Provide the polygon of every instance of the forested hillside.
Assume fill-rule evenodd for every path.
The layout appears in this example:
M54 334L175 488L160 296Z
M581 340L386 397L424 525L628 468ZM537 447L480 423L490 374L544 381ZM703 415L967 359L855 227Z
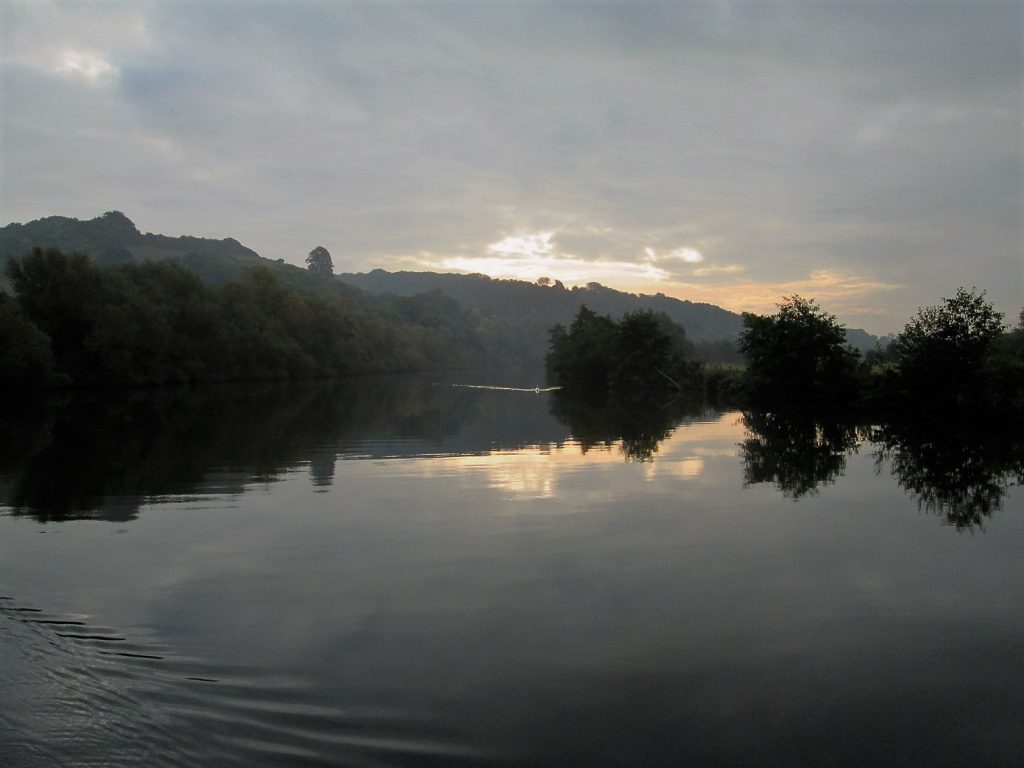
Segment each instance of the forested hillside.
M113 211L87 221L59 216L48 217L23 224L13 223L0 228L0 276L8 259L26 254L34 247L51 248L86 254L99 266L172 261L196 273L204 282L219 284L242 279L254 268L263 267L271 270L284 285L306 294L321 296L353 296L357 293L337 281L323 280L300 267L264 258L232 238L220 240L188 236L173 237L140 232L132 221L121 212Z
M0 292L0 387L42 388L47 386L127 384L146 385L184 382L298 379L406 371L420 371L482 366L487 361L470 327L452 301L434 297L395 300L388 311L367 312L353 302L302 295L282 284L273 272L262 268L252 269L243 280L212 286L175 262L128 263L99 266L83 254L67 254L57 249L34 249L27 255L9 259L5 268L12 286L13 297Z
M621 292L595 283L582 287L567 288L557 281L544 285L518 280L493 279L483 275L448 274L425 272L389 272L379 269L363 274L342 274L338 276L344 282L372 293L389 293L406 296L438 289L469 309L485 313L498 320L512 320L525 317L536 317L546 328L557 322L569 323L583 303L599 314L619 317L630 311L648 309L666 314L674 322L684 326L690 339L696 341L734 340L741 327L741 316L716 306L676 299L662 295L639 295Z
M87 222L59 215L0 228L0 288L11 288L3 267L10 258L23 256L37 246L84 254L100 267L173 263L195 273L204 283L220 286L234 282L245 282L255 267L272 272L278 284L306 296L330 301L339 300L387 324L450 329L453 340L473 338L473 357L485 356L489 364L541 365L547 350L549 329L557 323L568 324L584 304L599 315L618 319L631 312L647 310L663 314L683 328L702 359L714 361L739 360L735 344L742 323L739 315L716 306L672 298L664 295L638 295L621 292L595 283L569 289L557 281L541 284L515 280L492 279L488 276L375 270L368 273L324 276L282 261L267 260L235 240L143 234L127 216L114 210ZM853 328L847 332L850 343L863 350L874 347L875 338Z

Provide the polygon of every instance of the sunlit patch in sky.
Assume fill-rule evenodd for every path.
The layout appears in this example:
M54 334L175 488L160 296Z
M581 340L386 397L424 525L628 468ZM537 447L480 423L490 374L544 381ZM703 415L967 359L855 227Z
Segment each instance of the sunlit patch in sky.
M472 257L468 256L444 257L420 261L424 267L449 272L472 273L482 273L494 278L515 279L533 281L541 277L547 277L571 285L582 285L592 281L613 286L666 282L671 276L653 264L618 261L589 260L573 256L538 255L534 256L509 256Z
M83 53L72 50L65 50L61 55L55 70L60 73L85 80L93 84L97 83L103 78L117 75L117 69L100 55L91 53Z
M644 252L649 261L675 260L687 263L699 263L704 260L704 256L696 248L690 247L679 247L665 253L659 253L650 247L645 247Z
M898 285L865 278L857 274L835 270L816 270L804 279L764 281L736 277L731 268L713 268L695 269L695 276L718 274L718 278L700 282L676 282L665 292L680 298L711 303L733 311L749 311L757 313L773 313L782 297L795 294L814 298L831 312L845 315L855 309L857 316L887 318L888 311L865 302L882 294L898 289Z
M531 234L507 237L499 242L493 243L488 246L488 252L504 256L536 257L554 254L555 247L551 240L555 233L549 232L539 232Z
M715 266L707 266L696 269L693 273L694 276L705 276L713 274L735 274L745 270L744 266L735 265Z
M532 281L544 276L571 285L581 285L591 282L599 282L623 290L636 290L641 286L649 288L652 283L670 283L679 276L672 274L672 265L680 266L704 262L704 256L695 247L683 246L660 252L651 247L645 247L642 256L636 260L589 257L563 251L555 240L558 233L551 231L538 231L509 236L488 245L486 255L479 256L465 255L445 257L422 255L418 262L429 269L486 274L491 277Z

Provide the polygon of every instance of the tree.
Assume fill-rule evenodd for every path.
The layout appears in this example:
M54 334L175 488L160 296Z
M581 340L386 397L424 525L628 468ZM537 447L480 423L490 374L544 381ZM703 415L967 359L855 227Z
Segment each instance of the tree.
M549 350L546 360L547 370L553 380L577 392L584 391L604 395L611 391L618 393L645 390L692 388L701 375L700 365L690 361L692 347L687 340L683 329L663 314L643 310L627 313L619 322L596 313L582 304L568 331L558 323L549 330Z
M322 246L318 246L310 251L306 259L307 267L309 271L315 274L327 276L333 275L333 264L331 256L328 250Z
M58 363L65 366L82 356L84 343L90 334L99 311L111 302L104 301L104 286L100 271L83 253L66 254L55 248L37 248L19 258L11 258L5 267L21 310L26 318L51 339L52 351Z
M55 378L55 365L49 337L21 314L15 302L0 291L0 389L7 387L35 388L52 383Z
M896 371L897 393L914 398L915 402L942 400L951 404L973 401L982 396L984 387L983 367L996 339L1003 333L1002 316L985 297L985 292L969 291L961 287L953 298L944 298L942 304L921 309L893 341L892 350Z
M834 316L823 311L814 301L795 295L783 298L775 315L768 317L745 312L738 345L747 362L747 380L755 399L765 402L782 403L837 403L851 398L856 387L856 366L859 354L846 344L845 329Z

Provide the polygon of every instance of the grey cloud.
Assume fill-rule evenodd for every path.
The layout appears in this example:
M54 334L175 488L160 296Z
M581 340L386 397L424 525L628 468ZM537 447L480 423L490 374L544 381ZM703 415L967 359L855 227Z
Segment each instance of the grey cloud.
M551 229L563 250L596 260L637 260L647 244L661 250L702 242L710 264L743 264L750 279L798 279L820 268L842 269L907 287L878 298L896 310L934 302L950 281L989 287L1008 312L1022 297L1021 5L1013 3L617 3L583 4L156 3L145 6L10 6L18 21L5 32L5 50L31 51L54 26L71 31L87 17L89 46L103 46L121 74L105 91L62 81L49 71L3 65L3 207L13 221L49 214L96 215L84 202L128 211L147 230L234 236L267 255L299 262L313 241L325 243L347 268L385 267L414 252L485 254L487 244L510 234ZM131 25L105 37L103 22L131 13L145 15L146 43L130 37Z

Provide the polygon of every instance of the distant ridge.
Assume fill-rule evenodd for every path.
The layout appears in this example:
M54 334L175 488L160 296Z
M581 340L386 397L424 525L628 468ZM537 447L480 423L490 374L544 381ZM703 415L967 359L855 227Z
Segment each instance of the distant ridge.
M595 283L582 287L565 288L560 282L544 285L518 280L493 279L483 275L474 275L424 272L390 272L379 269L366 273L349 273L337 275L339 279L372 294L388 293L401 296L437 291L453 299L466 308L505 321L537 321L545 330L557 322L568 324L583 303L598 313L619 317L627 312L645 308L664 313L684 327L689 338L695 341L735 340L741 326L741 316L713 305L672 298L662 294L642 295L626 293Z
M485 335L489 325L496 325L495 333L504 336L509 325L517 327L525 357L534 358L546 349L547 330L556 323L568 324L583 303L598 313L621 317L625 312L646 309L662 312L684 327L690 340L707 343L734 342L742 326L741 315L711 304L690 302L663 295L629 294L593 282L584 287L565 288L559 281L546 285L517 280L493 279L485 275L374 270L366 273L338 274L335 280L325 280L295 265L266 259L232 238L214 239L186 236L175 237L141 232L123 212L111 211L88 221L55 215L26 223L12 223L0 228L0 285L3 265L10 257L23 255L37 246L87 253L100 265L173 259L209 282L221 283L240 279L253 268L264 267L274 271L286 285L304 293L357 299L360 293L405 297L439 292L479 318ZM862 351L873 348L877 338L859 329L847 329L849 343Z
M0 260L20 255L36 246L52 247L89 253L99 264L127 262L155 261L199 255L212 255L250 263L253 267L264 261L257 253L231 238L220 240L187 236L175 237L140 232L132 221L120 211L110 211L96 218L84 221L60 216L47 217L24 224L12 223L0 229Z
M308 294L352 297L354 292L337 281L326 281L297 266L267 259L232 238L214 239L189 236L174 237L140 232L132 221L121 211L111 211L89 221L59 216L46 217L23 224L12 223L0 228L0 285L3 281L3 266L9 258L23 255L35 247L51 247L88 254L98 265L173 260L196 273L206 282L218 284L241 279L253 268L262 267L272 270L291 288Z

